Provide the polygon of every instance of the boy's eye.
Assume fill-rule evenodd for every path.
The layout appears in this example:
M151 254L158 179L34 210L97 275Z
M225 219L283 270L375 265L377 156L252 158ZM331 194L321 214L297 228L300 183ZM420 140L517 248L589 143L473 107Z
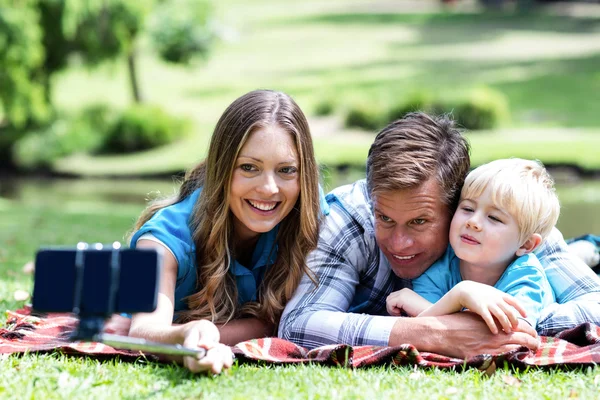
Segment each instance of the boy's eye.
M497 217L493 215L490 215L489 218L494 221L497 222L503 223L502 222L502 220Z

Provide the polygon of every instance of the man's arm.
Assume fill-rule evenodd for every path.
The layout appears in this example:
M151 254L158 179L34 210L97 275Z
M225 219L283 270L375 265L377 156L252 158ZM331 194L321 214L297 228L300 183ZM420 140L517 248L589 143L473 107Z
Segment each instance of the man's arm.
M523 346L536 350L539 344L535 331L527 322L520 320L517 328L510 333L500 332L496 335L492 334L487 326L479 315L466 311L445 316L433 317L399 318L393 327L388 346L395 346L407 343L413 344L419 351L423 351L447 355L453 357L464 359L482 354L500 354Z
M328 344L375 345L385 346L409 343L415 345L418 349L462 358L483 353L499 353L522 345L532 348L538 347L535 332L524 322L513 333L493 335L479 316L465 312L443 317L403 318L352 313L348 312L352 305L356 305L355 298L371 285L366 302L379 298L383 301L392 288L389 266L375 264L379 251L374 240L370 241L357 224L334 203L328 216L323 223L318 248L309 255L307 262L319 282L317 288L306 275L284 310L279 327L279 336L309 349Z
M562 234L555 228L536 253L544 269L549 282L555 295L558 304L552 305L543 311L537 329L540 334L550 336L585 322L590 322L600 326L600 278L582 261L568 250L568 246L563 239Z

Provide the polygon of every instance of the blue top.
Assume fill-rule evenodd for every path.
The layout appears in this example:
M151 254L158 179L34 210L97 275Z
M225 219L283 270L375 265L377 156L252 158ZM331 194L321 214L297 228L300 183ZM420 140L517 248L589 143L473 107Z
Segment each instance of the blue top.
M518 258L508 266L494 286L495 288L511 295L522 305L527 314L527 320L535 329L543 308L555 302L554 295L543 268L538 259L532 252ZM436 302L456 285L463 280L460 272L459 259L449 245L444 255L419 277L412 281L414 291L432 303Z
M196 270L196 249L189 223L191 215L202 189L196 190L181 202L160 209L132 236L130 244L131 248L135 248L137 240L144 234L151 234L171 250L177 260L178 268L174 299L174 305L175 311L187 310L188 308L184 298L196 292L197 275ZM279 224L270 231L260 235L252 255L249 266L244 266L234 259L229 267L235 278L237 287L239 304L257 300L257 290L269 266L275 263L277 255L277 249L276 238ZM325 201L321 188L319 188L321 209L324 214L328 214L329 208Z

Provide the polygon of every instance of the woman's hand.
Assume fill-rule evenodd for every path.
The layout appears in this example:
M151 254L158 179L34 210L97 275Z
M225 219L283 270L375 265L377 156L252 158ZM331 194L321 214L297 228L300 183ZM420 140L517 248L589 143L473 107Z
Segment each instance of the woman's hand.
M188 356L183 359L184 366L194 373L203 372L211 372L216 375L221 372L223 368L227 369L230 368L233 362L233 354L230 348L223 344L219 343L220 336L219 331L215 325L207 320L200 320L198 321L193 321L183 325L184 333L184 340L183 345L192 349L202 348L206 350L206 356L200 359Z

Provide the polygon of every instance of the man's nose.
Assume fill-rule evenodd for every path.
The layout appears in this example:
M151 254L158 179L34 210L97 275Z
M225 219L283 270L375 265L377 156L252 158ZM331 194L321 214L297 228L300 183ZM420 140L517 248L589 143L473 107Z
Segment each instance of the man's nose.
M401 252L406 249L410 248L415 243L411 235L407 234L406 230L402 227L396 227L393 233L392 240L392 250L395 252Z

